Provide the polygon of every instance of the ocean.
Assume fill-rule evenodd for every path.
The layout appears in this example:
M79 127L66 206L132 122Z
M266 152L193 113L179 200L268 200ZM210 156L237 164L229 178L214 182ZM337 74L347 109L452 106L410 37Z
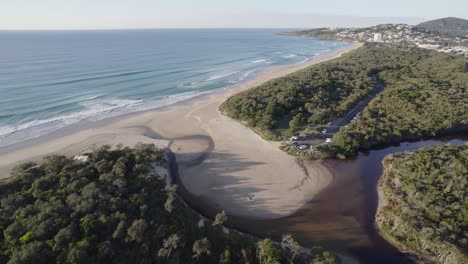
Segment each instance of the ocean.
M127 113L146 110L179 102L201 94L235 85L253 78L262 71L273 66L301 63L350 45L344 42L315 40L303 37L277 35L282 30L266 29L160 29L154 30L63 31L0 31L0 147L6 146L43 135L84 120L94 121Z

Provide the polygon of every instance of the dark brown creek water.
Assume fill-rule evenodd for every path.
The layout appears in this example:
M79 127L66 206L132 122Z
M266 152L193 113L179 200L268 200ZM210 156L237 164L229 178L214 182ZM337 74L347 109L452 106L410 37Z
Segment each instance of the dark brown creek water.
M238 230L260 237L270 237L275 240L280 240L283 234L290 233L302 246L309 247L319 245L331 250L353 258L361 263L408 263L408 258L387 242L379 235L375 228L374 223L378 200L377 189L377 183L382 174L382 159L390 153L413 150L423 147L447 143L462 144L466 138L461 139L441 139L407 143L359 154L355 159L342 161L336 160L329 160L325 163L334 173L334 182L311 200L301 209L293 215L283 218L271 220L259 220L243 217L229 216L229 226ZM213 203L190 193L183 186L178 177L177 166L173 161L171 170L179 187L178 192L188 205L203 215L211 218L223 208L215 208ZM175 161L174 154L169 154Z

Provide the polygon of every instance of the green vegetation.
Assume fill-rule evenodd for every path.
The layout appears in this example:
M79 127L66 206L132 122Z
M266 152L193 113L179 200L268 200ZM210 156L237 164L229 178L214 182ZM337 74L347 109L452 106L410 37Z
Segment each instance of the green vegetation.
M201 219L199 215L183 204L174 192L176 188L167 186L162 171L167 167L164 151L158 149L153 145L138 145L133 149L126 148L111 150L107 145L89 154L88 161L83 162L62 156L51 156L46 158L42 164L26 163L15 168L10 178L0 181L0 263L197 263L284 263L294 257L296 263L336 263L334 258L325 258L330 253L321 251L300 254L265 240L260 242L256 238L227 230L221 225L229 219L226 213L222 212L216 216L216 223ZM263 243L265 248L261 250Z
M337 39L336 30L335 30L328 28L315 28L313 29L309 29L300 31L286 32L281 33L282 35L297 36L306 36L318 39L327 40L335 40ZM364 31L368 28L363 28L362 31Z
M343 129L333 137L332 154L340 153L348 156L354 153L359 149L368 149L380 145L386 145L409 140L415 140L452 133L468 131L468 113L466 109L468 102L467 92L468 84L468 58L420 49L403 50L397 49L388 49L391 53L381 59L387 61L386 68L381 70L377 76L386 83L385 90L374 98L354 123Z
M360 149L369 149L376 146L396 143L406 140L413 140L445 134L468 131L467 95L468 71L468 59L464 57L409 47L382 47L377 45L367 44L361 48L344 55L340 58L313 66L281 78L270 81L255 88L233 96L221 105L220 110L225 114L242 122L267 139L279 139L280 135L288 136L293 134L318 135L323 127L329 122L343 116L349 110L365 97L372 95L376 83L381 82L386 87L369 104L355 122L334 135L331 145L323 145L318 148L321 154L314 153L310 158L342 157L352 156ZM284 147L285 151L296 152L289 147ZM312 128L308 125L314 123Z
M468 263L468 202L467 198L468 170L468 144L458 146L449 145L424 148L413 152L395 153L386 157L383 162L384 168L384 174L379 182L379 194L381 202L376 219L379 228L385 237L399 247L422 257L441 263Z
M215 220L213 224L216 225L220 225L224 224L227 220L227 215L225 211L224 210L220 213L219 213L215 216Z
M371 77L375 74L377 68L381 67L379 58L382 54L380 49L368 47L354 51L340 58L312 66L281 78L272 80L257 87L232 96L221 105L220 110L225 114L240 121L253 129L267 139L277 139L282 131L286 135L294 134L307 128L307 124L314 123L318 125L317 129L338 117L342 116L353 106L366 96L371 94L376 81Z

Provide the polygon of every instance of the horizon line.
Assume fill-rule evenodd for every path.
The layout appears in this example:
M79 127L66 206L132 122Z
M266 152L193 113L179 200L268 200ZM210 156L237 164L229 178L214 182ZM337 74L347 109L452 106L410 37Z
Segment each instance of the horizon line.
M309 27L159 27L137 28L89 28L77 29L73 28L67 29L0 29L0 33L2 31L108 31L131 30L200 30L205 29L209 30L232 29L306 29L329 28L359 28L372 27L370 26L363 26L359 27L355 26L348 27L340 26L339 27L335 26L318 26L314 27L313 26ZM405 23L380 23L375 25L394 24L403 24L412 25Z

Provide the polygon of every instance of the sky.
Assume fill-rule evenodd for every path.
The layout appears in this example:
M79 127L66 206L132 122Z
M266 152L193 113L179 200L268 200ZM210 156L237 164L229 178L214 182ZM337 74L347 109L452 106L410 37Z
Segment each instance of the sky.
M402 23L415 24L427 20L450 16L468 19L468 0L384 0L319 0L221 0L0 0L0 30L32 30L55 29L120 29L143 28L292 28L331 27L340 26L355 27L372 25L382 23Z

